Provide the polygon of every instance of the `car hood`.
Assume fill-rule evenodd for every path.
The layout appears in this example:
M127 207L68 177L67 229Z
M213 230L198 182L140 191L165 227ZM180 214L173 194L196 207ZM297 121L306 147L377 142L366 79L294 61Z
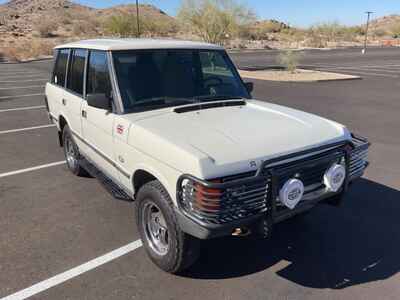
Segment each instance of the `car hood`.
M159 114L153 114L146 118L132 120L135 125L148 132L150 136L163 140L167 142L164 146L173 145L175 149L183 149L202 159L197 174L192 174L207 178L213 178L230 173L247 172L251 168L256 168L264 160L328 144L351 139L350 134L344 126L332 121L304 112L277 105L249 99L243 106L229 106L178 113L173 110ZM166 153L165 160L172 156L168 153L169 149L155 149ZM140 148L142 143L134 143ZM140 149L144 151L151 151L151 149ZM171 161L171 165L178 165ZM133 135L132 139L133 143L135 139Z

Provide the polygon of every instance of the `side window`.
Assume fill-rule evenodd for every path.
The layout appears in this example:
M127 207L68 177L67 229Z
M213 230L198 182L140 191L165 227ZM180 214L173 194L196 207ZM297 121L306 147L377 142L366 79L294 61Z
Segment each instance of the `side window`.
M52 79L52 83L64 87L65 85L66 73L69 51L68 49L61 49L63 50L58 50L58 53L55 65Z
M71 58L71 62L69 67L69 71L67 83L67 88L72 91L78 94L83 96L84 77L85 61L87 51L82 49L75 49L72 53Z
M108 62L107 57L107 53L103 51L90 51L89 57L89 61L87 77L87 87L86 94L106 94L107 96L111 96L111 83L109 73Z

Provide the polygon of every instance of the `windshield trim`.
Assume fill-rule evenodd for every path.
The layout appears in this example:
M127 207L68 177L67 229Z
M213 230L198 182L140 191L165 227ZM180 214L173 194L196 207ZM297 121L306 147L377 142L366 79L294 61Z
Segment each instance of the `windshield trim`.
M253 99L251 95L247 90L244 82L238 71L238 70L226 51L225 49L182 48L171 49L167 48L159 48L155 49L143 49L121 50L116 50L108 51L110 56L109 62L110 64L110 70L111 70L115 93L118 98L121 110L121 114L128 114L137 113L160 110L170 108L176 108L193 105L212 102L237 101L240 99L244 100L248 100ZM120 90L119 80L116 69L115 64L115 53L128 52L136 53L152 51L169 51L171 50L193 51L204 52L215 52L220 53L229 67L233 74L235 78L241 86L245 95L243 97L235 96L230 97L226 99L213 99L201 100L201 102L194 97L192 98L188 98L187 97L188 101L193 101L193 103L182 104L172 105L165 104L161 107L158 108L148 109L148 107L141 107L145 109L138 109L128 108L123 105L123 101L122 96Z

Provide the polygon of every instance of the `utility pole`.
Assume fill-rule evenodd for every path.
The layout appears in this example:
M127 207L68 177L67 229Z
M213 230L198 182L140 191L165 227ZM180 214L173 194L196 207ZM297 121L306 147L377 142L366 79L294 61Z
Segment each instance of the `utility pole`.
M365 35L364 48L362 51L363 54L365 54L367 49L368 34L370 19L371 14L373 14L373 12L372 11L368 11L366 12L367 16L367 20L366 29Z
M138 0L136 0L136 9L137 25L137 38L140 38L140 27L139 12L139 5Z

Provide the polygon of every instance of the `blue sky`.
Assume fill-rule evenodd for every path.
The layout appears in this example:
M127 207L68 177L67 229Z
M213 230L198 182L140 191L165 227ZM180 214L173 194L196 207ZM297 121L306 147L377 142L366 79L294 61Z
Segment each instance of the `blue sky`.
M364 11L369 10L376 12L375 17L393 14L400 14L400 0L288 0L284 1L276 0L271 1L267 0L242 0L246 3L256 12L259 18L274 18L288 23L292 25L305 27L319 22L328 21L338 21L345 24L351 25L365 23L365 18ZM175 15L182 0L138 0L142 3L152 4L167 12L168 14ZM134 0L77 0L76 2L87 5L97 7L106 7L118 4L134 3ZM0 3L6 1L0 0Z

